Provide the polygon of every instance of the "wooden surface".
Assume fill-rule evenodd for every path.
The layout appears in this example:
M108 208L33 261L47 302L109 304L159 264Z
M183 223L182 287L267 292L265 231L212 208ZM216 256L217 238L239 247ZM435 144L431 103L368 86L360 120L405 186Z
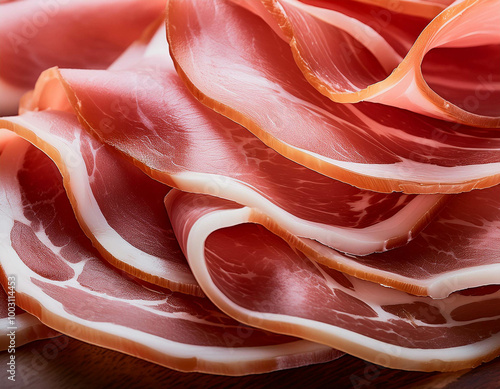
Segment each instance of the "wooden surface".
M348 388L360 389L365 388L448 389L493 389L500 388L500 358L472 370L449 373L427 373L407 372L387 369L347 356L330 363L260 375L240 377L222 377L196 373L181 373L116 352L83 343L64 336L57 338L35 342L17 349L16 368L16 383L9 381L4 367L0 372L0 388L62 389L97 388L271 388L333 388L337 389ZM0 364L5 367L8 357L7 352L1 352L0 357Z

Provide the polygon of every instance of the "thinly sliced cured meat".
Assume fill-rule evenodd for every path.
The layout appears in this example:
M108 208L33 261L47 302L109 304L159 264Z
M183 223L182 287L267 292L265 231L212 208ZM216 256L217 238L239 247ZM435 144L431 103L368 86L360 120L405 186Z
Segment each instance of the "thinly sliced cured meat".
M492 186L500 182L500 144L496 129L479 130L475 128L434 119L395 108L371 103L345 104L335 103L317 93L304 78L295 65L288 46L263 22L246 10L222 0L181 1L172 0L168 4L167 29L171 52L179 73L195 96L202 102L246 127L272 148L291 159L326 175L362 188L385 192L398 191L413 193L453 193Z
M346 252L362 254L385 250L405 243L427 224L446 199L441 196L409 196L398 194L388 195L362 191L314 172L288 160L263 144L242 127L201 105L189 94L168 58L163 35L159 50L154 43L146 49L144 60L131 68L108 71L52 70L45 72L34 93L34 100L41 102L51 102L50 96L54 94L54 83L61 82L82 123L92 131L105 143L117 148L153 178L182 190L209 194L229 199L253 207L255 219L281 234L293 234L313 239ZM56 108L48 103L42 108Z
M449 371L472 367L497 355L500 351L500 286L485 287L465 293L457 293L439 301L428 297L418 297L377 284L350 277L317 264L292 248L288 244L259 225L248 223L250 210L224 200L186 193L172 190L165 200L175 232L197 279L207 296L225 312L243 322L285 334L294 335L326 344L375 363L394 368Z
M384 253L358 257L346 256L309 239L300 239L301 243L295 243L301 250L325 265L342 270L363 279L367 278L417 295L428 295L434 298L443 298L456 291L486 285L500 283L500 238L498 234L500 227L500 185L492 188L456 195L448 202L444 210L412 241L404 246Z
M377 104L336 104L317 93L294 65L284 31L267 16L266 23L250 14L262 14L262 3L245 3L248 12L225 1L170 1L169 36L177 34L171 52L197 62L189 37L194 35L200 48L208 41L210 59L200 59L200 71L223 65L216 98L195 88L178 62L180 80L166 54L165 32L158 33L146 47L156 23L106 71L53 69L44 72L36 88L22 99L19 116L2 119L0 125L32 142L0 133L0 266L0 283L7 288L10 274L16 274L18 304L56 329L79 339L135 355L179 370L229 374L250 374L329 360L341 355L332 346L386 366L424 370L453 370L473 366L500 353L500 287L492 285L456 293L457 289L496 282L497 188L456 196L375 193L335 181L322 173L380 191L453 192L494 185L499 180L499 145L497 132L452 124ZM467 48L470 37L464 36L457 47L439 48L428 54L422 67L443 93L464 99L474 80L461 77L458 49L492 58L493 45ZM380 64L385 72L405 53L409 35L391 41L389 29L379 33L378 42L362 55L376 57L385 40L395 56ZM161 199L169 189L151 178L187 191L215 195L220 198L171 190L165 204L196 277L191 274L176 244ZM403 248L362 257L341 254L321 243L352 253L364 254L405 244L418 234L448 199L448 207L415 239ZM143 280L195 294L198 279L210 300L169 291ZM411 296L405 292L432 294L443 299ZM259 135L271 149L230 118ZM99 250L121 271L104 262ZM488 249L474 247L491 239ZM242 94L262 101L243 101ZM243 44L254 57L244 57ZM457 62L448 73L446 61ZM362 67L352 64L351 69L359 74ZM220 312L210 299L233 317ZM209 25L208 34L198 24ZM464 275L472 270L474 281ZM209 26L213 19L220 31ZM185 82L196 96L186 92ZM325 264L358 277L343 274ZM451 78L455 88L446 88ZM336 176L324 167L334 167Z
M206 299L144 286L125 274L117 272L104 263L78 225L64 191L60 176L54 166L52 175L39 175L35 155L41 153L34 148L26 156L17 152L20 140L8 144L0 157L0 208L3 216L0 222L0 234L2 254L0 261L4 275L16 274L17 280L16 300L21 307L40 318L50 327L76 338L143 358L179 370L238 375L281 369L338 358L341 353L324 346L247 327L225 316Z
M336 102L350 102L369 101L393 106L442 119L484 127L500 127L500 112L498 106L500 95L498 62L494 60L500 53L500 16L494 10L498 9L500 1L476 1L460 2L448 8L428 25L417 40L418 33L425 25L425 19L416 22L409 17L371 7L361 10L351 8L355 2L340 7L334 3L316 2L312 5L298 0L263 0L270 13L275 17L274 23L281 27L294 55L295 61L309 82L319 91ZM466 48L489 45L491 53L472 63L474 51ZM445 65L451 76L456 72L465 79L458 90L455 78L442 73L436 83L436 73ZM430 56L424 69L422 63L427 53L433 49L441 51L443 47L453 48L444 51L441 56ZM442 62L442 57L450 55L450 51L462 60L457 62L450 60ZM409 41L414 46L406 53ZM407 54L404 60L399 56Z
M167 0L154 0L146 2L139 0L85 0L55 1L33 0L0 4L0 114L13 114L17 112L17 104L22 94L33 87L36 80L42 71L55 65L78 68L106 68L141 34L144 29L160 15Z
M37 112L28 112L22 116L0 119L0 126L12 130L41 149L54 161L64 178L65 188L71 200L72 206L81 225L105 259L117 267L141 279L177 291L200 295L201 292L179 248L163 205L163 199L170 188L151 179L130 163L122 158L119 153L101 144L82 129L74 114L50 110ZM49 171L53 162L39 153L40 165ZM27 143L19 152L26 152L29 148Z
M4 283L14 291L9 296L0 286L0 351L5 350L14 350L18 347L33 341L57 336L60 334L41 323L37 318L15 306L15 276L10 276L13 277ZM12 354L16 351L8 351Z

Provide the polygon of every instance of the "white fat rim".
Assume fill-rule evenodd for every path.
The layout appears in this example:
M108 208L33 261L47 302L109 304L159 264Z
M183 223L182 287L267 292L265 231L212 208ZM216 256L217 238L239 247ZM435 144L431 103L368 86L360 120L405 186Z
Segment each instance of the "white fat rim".
M290 214L261 195L257 191L241 182L225 176L210 174L188 172L176 175L172 177L177 187L184 191L207 194L231 200L252 208L255 212L267 215L283 228L297 236L313 239L343 252L352 253L362 255L385 250L388 242L396 237L406 236L408 240L412 238L410 231L429 210L435 206L442 199L444 195L425 195L417 196L402 209L390 218L371 226L363 228L352 228L332 226L305 220Z

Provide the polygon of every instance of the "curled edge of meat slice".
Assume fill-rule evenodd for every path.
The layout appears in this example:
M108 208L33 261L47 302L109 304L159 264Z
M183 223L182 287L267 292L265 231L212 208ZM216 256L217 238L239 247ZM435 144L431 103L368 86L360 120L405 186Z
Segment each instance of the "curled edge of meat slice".
M226 261L216 250L220 245L208 247L207 242L214 232L224 231L248 223L251 210L219 199L204 198L195 203L206 205L191 212L189 204L196 195L172 190L165 200L174 228L195 276L206 294L221 310L239 321L257 327L322 343L368 361L391 368L421 371L455 371L476 366L497 357L500 350L500 312L497 307L500 296L497 286L475 294L459 293L443 300L414 296L373 283L330 272L316 265L294 268L287 274L287 262L281 262L280 248L274 248L249 266L240 258ZM302 286L292 275L306 280L311 269L325 284L320 296L310 297L303 294L321 286L316 281ZM261 276L263 271L270 280L260 280L258 284L251 278ZM300 256L288 247L289 255L307 260ZM209 263L207 252L216 262L215 268ZM238 246L236 235L230 235L230 239ZM435 344L436 338L442 338L443 346ZM243 297L250 293L253 297L251 302ZM426 333L437 329L439 335ZM254 248L244 255L251 256ZM413 343L412 334L418 337ZM252 245L259 246L254 239Z
M183 264L182 254L176 256L176 249L170 254L161 243L154 247L155 253L149 253L134 245L110 225L100 206L91 184L88 169L93 169L84 158L81 142L90 145L98 143L80 127L73 113L51 110L36 112L28 112L24 115L14 117L0 118L0 127L11 131L31 143L45 153L54 163L61 173L66 191L80 226L104 258L114 266L140 279L176 291L198 296L204 296L187 266ZM113 179L131 173L137 173L127 160L118 160L114 167L114 175ZM145 176L137 178L142 181L141 187L145 196L152 192L157 192L161 185ZM168 233L169 223L165 212L166 223L154 225L158 239L164 239ZM136 215L140 224L146 224L140 219L148 217L154 224L150 209L146 209L144 214ZM121 154L105 149L100 151L107 157L121 158ZM121 215L125 227L128 214ZM136 196L135 191L131 190L131 196ZM165 186L164 195L170 189ZM75 135L75 139L71 141L71 135ZM69 134L68 138L62 134ZM53 126L57 131L52 131ZM118 212L115 208L114 213Z
M500 3L496 0L481 1L475 0L462 1L452 5L444 10L424 29L407 54L387 78L358 91L352 92L339 90L325 79L316 70L312 59L303 54L300 46L307 43L298 41L291 21L280 1L286 2L288 6L297 8L298 12L305 12L328 23L328 10L301 3L299 0L261 0L274 19L275 24L279 26L291 48L296 64L312 86L333 101L343 103L352 103L367 101L389 105L437 118L477 127L490 128L500 128L500 117L483 115L466 110L443 98L428 85L422 73L421 66L425 56L431 49L445 46L458 47L463 44L469 47L471 38L474 34L475 27L460 27L469 25L465 19L469 16L472 21L477 17L483 26L496 25L495 30L488 33L481 31L477 32L479 45L483 44L500 43L500 17L496 11ZM459 31L453 35L453 29ZM266 15L265 20L269 23L269 19Z

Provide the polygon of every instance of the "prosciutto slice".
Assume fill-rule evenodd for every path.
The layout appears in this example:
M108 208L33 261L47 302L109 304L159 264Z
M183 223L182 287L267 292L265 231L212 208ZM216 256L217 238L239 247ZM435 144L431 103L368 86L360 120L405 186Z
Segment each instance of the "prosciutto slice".
M498 60L500 53L500 16L496 11L500 5L498 1L460 2L448 8L433 20L416 39L425 21L415 21L408 17L371 7L360 9L352 1L350 6L337 6L333 3L321 2L316 6L297 0L263 0L269 11L275 18L274 23L280 26L293 52L295 61L310 83L319 91L335 101L348 102L368 101L385 104L442 119L484 127L500 127L500 112L498 106L500 99ZM405 55L409 43L413 43L412 47L403 60L399 55ZM476 62L470 58L481 58ZM425 57L432 49L432 55Z
M121 157L119 153L103 145L83 130L73 113L48 110L37 112L27 112L23 116L0 119L0 126L12 130L44 151L55 163L64 178L64 185L80 224L104 258L118 268L146 281L177 291L198 295L202 294L194 278L181 253L164 208L163 199L170 188L151 179L127 161ZM39 156L40 163L45 166L54 164L50 159ZM19 148L24 152L30 148L25 144L24 148Z
M19 100L22 94L33 87L35 82L42 71L55 65L78 68L106 68L141 34L144 29L160 15L165 5L166 0L153 0L145 2L140 0L82 0L60 1L31 0L12 2L0 5L0 115L16 113Z
M254 220L259 221L280 235L293 234L313 239L346 252L363 255L404 244L413 237L429 222L445 201L443 196L410 196L399 194L380 194L361 190L331 179L290 161L266 146L242 127L203 106L191 96L177 75L167 55L164 35L156 35L149 47L143 47L144 58L131 67L104 71L53 69L43 73L32 98L44 109L59 107L62 86L83 125L97 135L101 141L116 148L154 179L183 190L223 197L252 207ZM18 123L25 115L8 120ZM56 96L52 105L50 96Z
M19 139L6 146L0 157L0 208L3 215L0 224L2 283L8 274L17 274L17 301L22 308L42 319L45 324L68 335L88 342L120 351L183 371L196 371L235 375L269 371L329 360L338 357L340 353L324 346L246 327L222 314L206 299L177 293L140 283L135 279L106 266L78 225L64 191L61 178L54 165L51 172L39 163L40 151L32 147L25 153L19 153L19 144L24 145L26 141Z
M443 211L416 238L406 245L383 253L355 257L344 255L309 239L302 238L293 244L311 257L330 267L339 269L363 279L368 279L406 291L413 294L430 296L434 298L443 298L458 290L499 283L500 275L500 238L498 234L500 227L500 185L493 188L456 195L449 201Z
M411 193L456 193L473 189L493 186L500 181L500 145L496 130L481 130L434 119L395 108L371 103L345 104L335 103L321 95L307 82L295 65L288 46L261 20L245 9L221 0L181 1L169 1L167 31L171 52L179 74L196 97L202 102L246 127L265 143L290 159L326 175L362 188L385 192L400 191Z
M468 368L495 357L500 352L500 287L494 286L454 294L438 301L428 297L418 297L373 283L360 280L322 266L311 260L259 225L249 223L249 209L220 199L174 191L166 197L166 204L176 234L197 279L207 296L226 313L243 322L281 333L298 336L328 345L375 363L394 368L444 371Z

